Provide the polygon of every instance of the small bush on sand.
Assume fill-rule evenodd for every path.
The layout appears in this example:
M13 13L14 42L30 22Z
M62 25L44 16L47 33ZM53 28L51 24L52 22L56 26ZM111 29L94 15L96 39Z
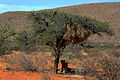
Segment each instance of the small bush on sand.
M47 61L43 56L39 55L32 55L20 54L16 54L11 56L6 57L5 61L7 61L5 62L9 64L8 65L7 69L9 70L22 71L27 71L38 72L42 69L41 68L43 69L45 64L46 66L47 62Z
M98 57L85 60L82 65L84 72L83 70L83 74L87 76L94 77L95 79L102 80L119 80L120 78L120 58L116 58L103 55L105 56L98 58Z

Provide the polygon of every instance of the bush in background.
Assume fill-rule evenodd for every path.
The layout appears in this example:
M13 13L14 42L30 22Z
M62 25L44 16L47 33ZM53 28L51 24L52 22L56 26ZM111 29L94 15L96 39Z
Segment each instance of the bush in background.
M17 46L18 50L24 51L27 52L33 52L37 50L37 48L35 36L32 32L24 30L22 31L17 33L16 37L15 38L16 48Z
M3 54L11 53L12 49L13 49L13 45L12 41L14 37L15 33L14 29L9 25L5 24L0 24L0 55L5 55Z
M5 58L5 62L8 63L7 70L23 71L27 71L38 72L43 69L44 69L44 67L47 63L47 61L43 56L39 55L33 55L19 54L14 54L16 55L12 55Z
M105 56L98 58L100 57L96 57L89 59L87 59L82 62L82 67L84 71L83 70L83 74L86 76L89 76L99 80L119 80L120 78L120 58L116 58L108 56L107 56L103 55Z

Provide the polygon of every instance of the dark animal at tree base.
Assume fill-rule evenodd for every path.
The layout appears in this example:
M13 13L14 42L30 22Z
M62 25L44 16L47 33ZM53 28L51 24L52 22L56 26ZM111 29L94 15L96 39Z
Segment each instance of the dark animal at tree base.
M69 73L75 73L75 71L68 67L68 62L64 61L66 60L61 60L62 68L61 67L61 72L66 74Z
M61 72L65 71L66 74L67 72L68 64L69 63L65 62L65 60L61 60L62 68L61 67Z

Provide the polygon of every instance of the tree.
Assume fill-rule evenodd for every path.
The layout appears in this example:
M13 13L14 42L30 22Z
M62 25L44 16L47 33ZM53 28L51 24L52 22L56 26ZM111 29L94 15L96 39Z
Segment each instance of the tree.
M109 24L106 22L102 22L95 20L97 19L92 19L88 17L82 17L78 15L69 14L56 11L50 11L48 12L39 12L31 13L29 16L30 20L32 20L33 24L33 28L35 32L37 39L37 43L44 45L50 46L55 52L54 70L57 74L58 69L58 65L60 56L60 52L68 45L71 43L76 44L77 44L84 41L85 40L92 34L96 34L101 35L99 34L104 33L111 36L112 34L113 36L113 31L109 28Z
M35 51L37 47L36 46L36 41L34 37L34 33L33 35L31 31L22 30L24 31L17 32L15 37L15 41L18 49L29 53L30 52L31 52Z
M2 55L6 53L10 53L12 49L12 44L11 46L13 36L15 35L15 31L14 30L10 25L6 24L0 24L0 55Z

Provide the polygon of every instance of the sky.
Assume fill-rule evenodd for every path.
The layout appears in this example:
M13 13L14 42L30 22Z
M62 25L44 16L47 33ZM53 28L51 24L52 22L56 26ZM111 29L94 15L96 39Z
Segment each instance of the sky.
M11 11L34 11L46 9L50 9L60 7L68 6L77 5L91 3L96 3L111 2L120 2L120 0L0 0L0 13Z

